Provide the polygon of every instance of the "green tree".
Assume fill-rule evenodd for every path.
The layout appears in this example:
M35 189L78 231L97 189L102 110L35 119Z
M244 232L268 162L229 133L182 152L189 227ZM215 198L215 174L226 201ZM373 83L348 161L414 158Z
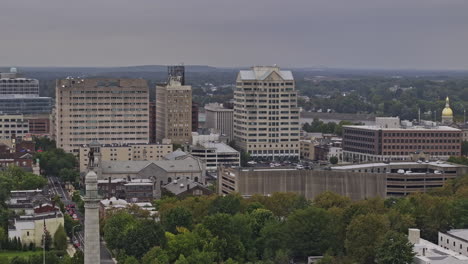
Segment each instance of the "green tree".
M376 249L376 264L406 264L413 263L413 258L415 254L413 251L413 245L409 242L407 237L403 234L395 232L388 232L383 238L382 242Z
M295 212L288 217L286 224L287 244L293 255L296 256L305 257L313 255L320 255L330 247L334 238L333 227L329 225L332 219L325 209L313 207L308 207L308 208L295 211Z
M228 194L230 195L222 196L218 196L212 203L209 209L211 214L222 213L230 214L233 215L239 212L241 208L241 199L242 199L239 195L233 194Z
M69 168L61 168L59 172L59 176L63 182L75 183L79 178L79 174L78 173L75 169Z
M33 137L33 142L34 140L35 144L36 151L49 151L55 149L56 149L56 144L55 140L50 139L46 137Z
M137 257L135 258L140 258L151 248L155 246L163 246L166 242L162 225L152 220L143 219L138 221L135 225L129 227L126 231L123 237L119 237L123 242L123 247L122 247L127 255Z
M48 251L50 250L52 243L52 238L49 231L45 230L44 235L46 237L42 239L42 246L45 247L45 250Z
M164 250L160 247L154 247L144 255L142 259L142 264L169 264L169 257L166 252L165 250Z
M161 222L163 225L166 231L168 231L172 233L176 233L177 232L176 228L179 227L185 227L189 229L191 228L192 224L192 216L191 212L187 209L183 207L176 207L172 209L171 209L163 214L161 217Z
M67 247L67 236L64 227L61 225L59 225L54 235L54 239L53 240L55 249L60 250L65 250Z
M336 164L337 164L339 160L338 161L338 157L334 156L330 157L330 160L329 160L331 164L335 165Z
M381 242L384 236L389 229L389 223L385 216L372 213L365 215L358 215L352 220L347 229L345 245L348 256L356 262L364 264L370 264L374 263L377 247Z
M124 211L119 211L111 216L106 222L104 228L104 237L107 244L111 249L121 249L125 247L125 242L127 242L123 239L128 229L137 224L137 221L134 216L131 215Z
M125 260L124 264L139 264L139 263L138 259L132 256L128 256Z
M325 209L328 209L333 207L344 208L348 207L351 203L351 199L348 197L339 195L333 192L329 191L325 191L314 198L313 203L314 206Z

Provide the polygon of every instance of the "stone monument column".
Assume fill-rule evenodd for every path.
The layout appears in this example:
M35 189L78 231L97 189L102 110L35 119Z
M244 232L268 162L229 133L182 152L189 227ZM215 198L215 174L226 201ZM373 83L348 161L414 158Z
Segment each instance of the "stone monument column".
M85 215L85 219L84 256L84 264L96 264L100 263L100 245L99 222L99 204L100 200L98 196L97 180L97 176L94 171L90 170L87 174L85 180L86 190L86 194L84 199Z

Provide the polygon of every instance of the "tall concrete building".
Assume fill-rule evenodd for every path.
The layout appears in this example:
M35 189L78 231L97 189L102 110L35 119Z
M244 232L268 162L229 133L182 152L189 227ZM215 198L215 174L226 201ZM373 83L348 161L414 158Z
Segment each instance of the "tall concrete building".
M219 132L219 133L228 137L231 142L233 139L233 116L234 110L230 109L224 108L222 104L213 103L205 105L206 120L205 123L205 127L214 129Z
M189 143L191 138L192 124L192 90L190 85L183 85L179 76L172 77L170 76L167 84L161 84L156 86L156 142L162 142L163 139L171 139L172 143L179 144Z
M267 158L271 159L282 158L294 158L299 157L299 134L300 130L299 117L299 109L297 105L297 93L295 90L295 82L291 71L284 71L275 66L256 66L248 70L243 70L239 72L236 82L236 89L234 95L234 139L238 147L247 152L254 158Z
M85 179L86 189L86 194L84 199L85 215L86 215L84 224L85 229L84 248L84 264L93 264L100 263L100 245L99 222L99 206L100 200L98 194L98 186L97 174L91 169L87 174Z
M141 79L72 79L57 80L56 93L55 135L57 142L57 146L69 152L78 153L80 146L97 140L102 144L124 143L129 144L143 144L149 142L149 89L145 80Z
M4 72L0 73L0 113L7 114L33 114L50 113L52 109L52 98L48 97L39 97L39 81L36 79L26 78L21 74L17 72L16 68L11 68L9 72Z

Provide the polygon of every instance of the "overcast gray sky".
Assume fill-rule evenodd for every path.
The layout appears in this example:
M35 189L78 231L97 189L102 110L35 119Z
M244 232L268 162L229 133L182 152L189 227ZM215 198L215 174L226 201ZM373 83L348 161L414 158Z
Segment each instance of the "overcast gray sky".
M3 0L0 7L0 66L115 66L181 63L220 66L241 66L275 64L285 67L317 66L363 68L468 69L468 0L166 0Z

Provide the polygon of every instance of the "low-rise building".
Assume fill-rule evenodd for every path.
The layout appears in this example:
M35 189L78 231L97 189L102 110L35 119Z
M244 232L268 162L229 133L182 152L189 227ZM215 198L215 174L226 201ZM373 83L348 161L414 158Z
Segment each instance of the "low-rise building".
M420 238L420 229L409 229L408 238L409 242L413 245L413 251L415 255L413 259L413 263L418 264L468 264L468 257L465 256L455 251L449 249Z
M214 142L203 142L205 143L200 143L191 147L190 153L195 157L197 157L204 161L206 165L206 169L210 171L214 171L218 169L219 166L232 166L236 167L240 166L240 153L236 150L224 143Z
M169 140L163 140L162 144L115 144L101 145L99 149L101 157L101 161L153 161L160 160L166 155L173 151L173 146ZM89 163L89 159L88 155L90 151L90 145L85 145L80 148L80 171L83 172L87 169Z
M417 126L407 120L400 123L399 117L394 118L376 118L376 125L370 126L343 126L343 157L345 161L352 162L379 161L397 160L410 161L413 153L420 152L427 153L431 160L435 160L440 159L445 160L452 156L461 156L461 143L462 135L460 129L447 126L439 126L432 122L423 122Z
M123 191L125 194L125 189L117 189L118 184L120 184L124 181L116 182L119 180L125 180L127 184L133 181L150 180L152 184L153 194L153 198L158 198L161 196L160 192L161 186L176 180L184 178L203 183L205 180L205 176L206 170L205 165L201 160L190 155L186 155L169 160L149 161L103 161L96 170L100 181L100 185L105 186L107 181L111 180L110 191L114 190L117 197L121 198L118 193ZM114 184L115 188L111 186Z
M438 245L443 248L451 250L460 254L468 257L468 229L453 229L446 232L439 232L438 235Z
M181 180L176 180L163 186L162 189L163 194L167 194L176 196L182 199L189 196L211 195L213 192L209 189L204 186L200 183L187 179L179 179Z
M15 139L19 137L21 138L29 134L29 121L25 120L22 114L17 114L19 115L0 115L0 138L5 139Z
M313 140L301 140L300 143L300 158L304 160L315 160L315 146L319 145L317 144L319 143Z
M18 191L12 191L9 199L7 203L9 209L14 211L17 213L9 220L8 235L9 239L19 238L24 245L28 245L32 243L37 246L41 246L44 232L45 229L53 236L60 225L64 226L64 219L59 207L54 204L49 198L44 195L42 190L20 190Z
M301 194L310 199L326 191L331 191L356 200L379 196L384 197L399 197L418 192L425 192L434 188L442 187L444 183L451 179L464 175L468 172L468 167L454 164L439 162L400 162L396 163L376 163L345 166L337 166L330 169L316 170L300 170L295 168L285 167L268 168L264 167L240 168L228 168L222 167L218 172L218 194L227 194L235 192L248 197L256 194L269 195L275 192L293 192Z
M138 202L149 202L153 200L153 182L149 179L141 179L139 180L133 180L124 184L125 199L128 201L135 203Z

